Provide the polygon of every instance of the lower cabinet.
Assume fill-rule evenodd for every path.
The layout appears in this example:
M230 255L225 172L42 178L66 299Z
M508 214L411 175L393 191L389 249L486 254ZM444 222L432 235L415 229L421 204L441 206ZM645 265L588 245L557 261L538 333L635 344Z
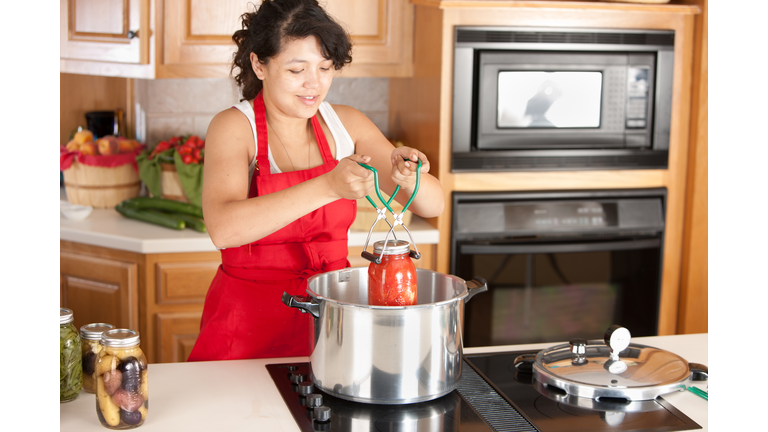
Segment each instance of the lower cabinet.
M142 348L150 363L185 362L197 339L205 296L220 263L220 252L207 252L142 254L60 240L60 305L73 310L76 328L92 322L106 322L121 328L130 328L140 331ZM413 263L419 268L435 269L435 245L422 245L417 247L423 257ZM370 263L360 256L361 247L350 247L348 260L353 267L366 266Z
M119 327L139 330L141 339L141 346L150 363L184 362L196 341L206 293L220 263L220 252L144 254L135 253L65 241L60 241L60 304L73 310L76 327L93 322L107 322Z

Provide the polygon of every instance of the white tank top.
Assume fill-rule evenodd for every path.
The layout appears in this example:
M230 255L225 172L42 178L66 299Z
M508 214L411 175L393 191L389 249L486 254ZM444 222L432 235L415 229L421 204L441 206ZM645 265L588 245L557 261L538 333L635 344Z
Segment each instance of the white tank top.
M354 154L355 148L353 141L330 104L324 100L319 107L319 111L330 131L336 144L336 159L339 160ZM253 160L249 163L249 171L248 184L250 185L256 162L258 148L254 109L251 102L246 100L233 106L239 110L246 116L250 124L254 138L255 151ZM268 150L268 157L270 165L271 173L281 173L281 171L274 161L270 147Z

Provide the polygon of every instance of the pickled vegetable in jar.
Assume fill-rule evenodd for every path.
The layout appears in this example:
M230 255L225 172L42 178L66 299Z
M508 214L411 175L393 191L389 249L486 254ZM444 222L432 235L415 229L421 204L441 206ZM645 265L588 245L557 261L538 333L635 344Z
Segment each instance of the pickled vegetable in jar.
M118 430L131 429L142 425L148 414L148 373L146 357L139 346L140 337L138 332L130 329L113 329L102 332L101 341L102 349L99 353L94 372L96 383L96 409L98 418L104 427Z
M409 255L410 249L410 243L403 240L389 240L385 249L383 241L374 242L374 255L381 256L381 264L373 262L369 265L368 274L368 304L378 306L405 306L417 304L417 288L416 269Z
M60 402L68 402L76 399L80 392L82 387L81 341L77 330L73 323L74 318L72 310L65 308L60 308Z
M96 393L96 384L94 374L96 362L99 353L103 348L100 342L102 333L107 330L116 328L112 324L102 323L93 323L85 325L80 328L80 334L82 349L82 356L83 382L82 387L84 391L91 393Z

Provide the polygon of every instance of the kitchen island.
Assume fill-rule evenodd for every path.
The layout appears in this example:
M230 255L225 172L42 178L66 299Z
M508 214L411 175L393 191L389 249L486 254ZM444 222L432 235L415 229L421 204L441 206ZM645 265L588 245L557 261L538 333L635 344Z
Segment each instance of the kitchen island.
M138 430L147 432L188 431L268 431L299 432L300 430L266 369L266 365L309 361L306 357L190 363L149 364L149 395L150 405L147 420ZM688 361L707 365L708 359L708 334L662 336L633 338L632 342L667 350L679 355ZM76 400L60 405L60 432L105 431L97 419L95 396L82 391ZM687 390L664 395L665 399L701 426L703 431L708 431L708 402ZM547 343L465 349L466 354L542 349L556 344ZM707 381L696 385L707 391Z

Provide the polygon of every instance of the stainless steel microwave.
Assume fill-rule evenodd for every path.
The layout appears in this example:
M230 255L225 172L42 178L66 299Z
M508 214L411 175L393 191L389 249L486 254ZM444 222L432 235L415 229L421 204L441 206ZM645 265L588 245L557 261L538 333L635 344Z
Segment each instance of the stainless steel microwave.
M654 30L581 29L502 27L455 27L454 78L452 124L452 172L484 171L626 169L667 168L670 132L674 51L674 32Z

